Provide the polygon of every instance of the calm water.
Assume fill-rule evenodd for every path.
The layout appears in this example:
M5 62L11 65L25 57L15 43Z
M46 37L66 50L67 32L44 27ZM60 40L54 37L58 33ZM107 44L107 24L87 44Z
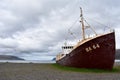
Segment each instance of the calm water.
M115 60L115 62L120 62L120 60Z
M47 60L0 60L0 62L6 63L4 62L15 63L55 63L55 61Z
M0 60L0 62L7 63L5 62L14 63L55 63L55 61L49 60ZM120 62L120 60L115 60L115 62Z

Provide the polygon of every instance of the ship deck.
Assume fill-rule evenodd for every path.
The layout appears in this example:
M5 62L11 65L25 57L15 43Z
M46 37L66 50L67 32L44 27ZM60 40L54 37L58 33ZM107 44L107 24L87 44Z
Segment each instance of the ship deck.
M102 36L115 32L113 31L114 32L104 33L106 34L101 34L91 37L87 38L84 40L79 41L73 48L73 50L79 46L89 41Z

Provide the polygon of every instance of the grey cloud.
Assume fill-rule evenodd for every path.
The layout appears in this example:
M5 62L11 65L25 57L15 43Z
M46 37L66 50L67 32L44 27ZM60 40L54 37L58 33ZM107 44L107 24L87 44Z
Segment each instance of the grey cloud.
M1 15L0 22L0 54L9 54L18 56L22 57L26 59L33 59L32 56L34 56L34 58L41 59L47 58L51 59L51 56L54 56L61 51L61 47L64 43L67 36L69 42L70 41L74 41L74 37L72 36L68 33L68 29L73 25L75 20L79 17L79 6L82 6L84 10L83 9L84 15L85 17L92 26L98 26L94 28L98 31L102 25L98 25L94 23L97 23L89 19L90 18L94 19L101 22L101 23L106 24L110 26L114 26L111 28L118 28L119 30L119 22L120 18L118 17L120 12L118 2L115 2L113 5L113 0L108 0L102 1L98 0L92 1L88 1L82 0L78 1L78 0L73 1L65 0L58 0L60 1L54 0L4 0L0 1L0 17ZM73 32L78 36L80 36L76 39L80 39L81 37L80 27L79 20L78 21L71 30ZM118 32L117 35L119 35ZM113 27L116 26L118 27Z
M18 1L14 0L10 1L11 0L4 0L6 1L1 1L1 4L5 4L0 6L2 7L1 10L4 10L3 14L3 18L1 18L5 20L1 20L1 23L5 24L1 26L6 29L2 30L1 36L3 37L5 36L9 37L7 36L12 35L15 33L19 31L25 31L23 30L27 29L31 27L35 27L38 23L39 24L41 19L39 18L44 17L47 19L49 16L50 12L61 8L61 7L65 6L68 1L69 0L64 1L64 3L61 1L57 1L53 0L51 1L47 1L41 0L43 1L36 0L32 1L34 0L16 0ZM46 5L47 3L47 7Z

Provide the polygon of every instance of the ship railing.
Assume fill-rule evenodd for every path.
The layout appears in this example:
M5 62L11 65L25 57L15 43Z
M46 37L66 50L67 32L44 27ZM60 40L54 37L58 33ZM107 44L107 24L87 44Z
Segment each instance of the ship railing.
M57 61L61 59L66 56L66 54L60 53L56 56L56 61Z

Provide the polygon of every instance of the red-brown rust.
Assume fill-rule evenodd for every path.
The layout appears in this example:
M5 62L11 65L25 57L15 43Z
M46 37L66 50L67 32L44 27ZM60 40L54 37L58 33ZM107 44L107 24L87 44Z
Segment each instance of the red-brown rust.
M86 42L83 44L79 46L70 53L63 58L57 61L56 62L61 65L73 67L82 68L92 68L103 69L107 69L111 70L113 68L115 57L115 32L114 32L98 37Z

